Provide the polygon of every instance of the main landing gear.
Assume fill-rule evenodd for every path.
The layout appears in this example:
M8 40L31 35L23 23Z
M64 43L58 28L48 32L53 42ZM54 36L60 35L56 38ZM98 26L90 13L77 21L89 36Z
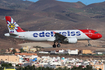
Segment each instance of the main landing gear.
M53 48L60 47L61 46L59 40L57 46L56 43L55 45L56 41L54 41Z

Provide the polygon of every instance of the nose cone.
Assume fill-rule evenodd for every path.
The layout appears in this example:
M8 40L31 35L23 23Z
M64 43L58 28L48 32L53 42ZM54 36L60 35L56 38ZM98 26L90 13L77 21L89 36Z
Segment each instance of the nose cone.
M98 34L98 38L102 38L102 35L100 34Z
M99 39L103 36L102 35L98 33L98 34L89 35L89 38L94 39Z

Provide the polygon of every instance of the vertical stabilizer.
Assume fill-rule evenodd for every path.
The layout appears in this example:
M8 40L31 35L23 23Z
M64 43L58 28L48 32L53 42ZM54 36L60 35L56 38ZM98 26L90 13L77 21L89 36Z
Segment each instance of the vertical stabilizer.
M5 16L5 17L7 24L7 26L10 34L11 33L22 32L26 32L25 31L21 29L17 23L13 20L14 19L10 17L12 16Z

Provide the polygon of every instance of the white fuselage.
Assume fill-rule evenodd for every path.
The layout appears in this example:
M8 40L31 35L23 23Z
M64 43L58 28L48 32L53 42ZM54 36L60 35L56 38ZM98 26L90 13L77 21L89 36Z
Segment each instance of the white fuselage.
M19 36L11 36L13 37L21 39L29 40L38 41L54 41L55 39L55 37L54 34L55 36L54 32L59 33L64 36L68 38L72 38L73 37L77 38L77 40L83 40L87 39L85 40L91 39L89 37L84 34L84 33L79 30L52 30L48 31L32 31L20 32L14 33Z

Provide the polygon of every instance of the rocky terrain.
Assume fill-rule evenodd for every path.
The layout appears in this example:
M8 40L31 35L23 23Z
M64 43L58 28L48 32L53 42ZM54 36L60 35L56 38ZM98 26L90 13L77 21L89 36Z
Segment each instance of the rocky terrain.
M72 29L93 29L97 31L103 35L103 38L99 40L104 41L105 39L105 26L104 28L105 24L105 2L99 3L88 5L87 6L82 3L83 2L72 3L62 2L54 0L39 0L39 1L34 3L34 2L25 1L19 0L0 0L0 48L17 47L19 43L25 42L26 41L11 38L5 37L4 38L4 33L8 32L8 31L5 20L4 21L4 16L10 16L14 18L14 19L20 26L22 28L25 30L34 30L32 31L39 30L49 30ZM99 43L99 45L103 45L105 44ZM88 43L81 43L86 45ZM75 44L74 46L78 45L79 44ZM65 44L64 46L66 46Z

